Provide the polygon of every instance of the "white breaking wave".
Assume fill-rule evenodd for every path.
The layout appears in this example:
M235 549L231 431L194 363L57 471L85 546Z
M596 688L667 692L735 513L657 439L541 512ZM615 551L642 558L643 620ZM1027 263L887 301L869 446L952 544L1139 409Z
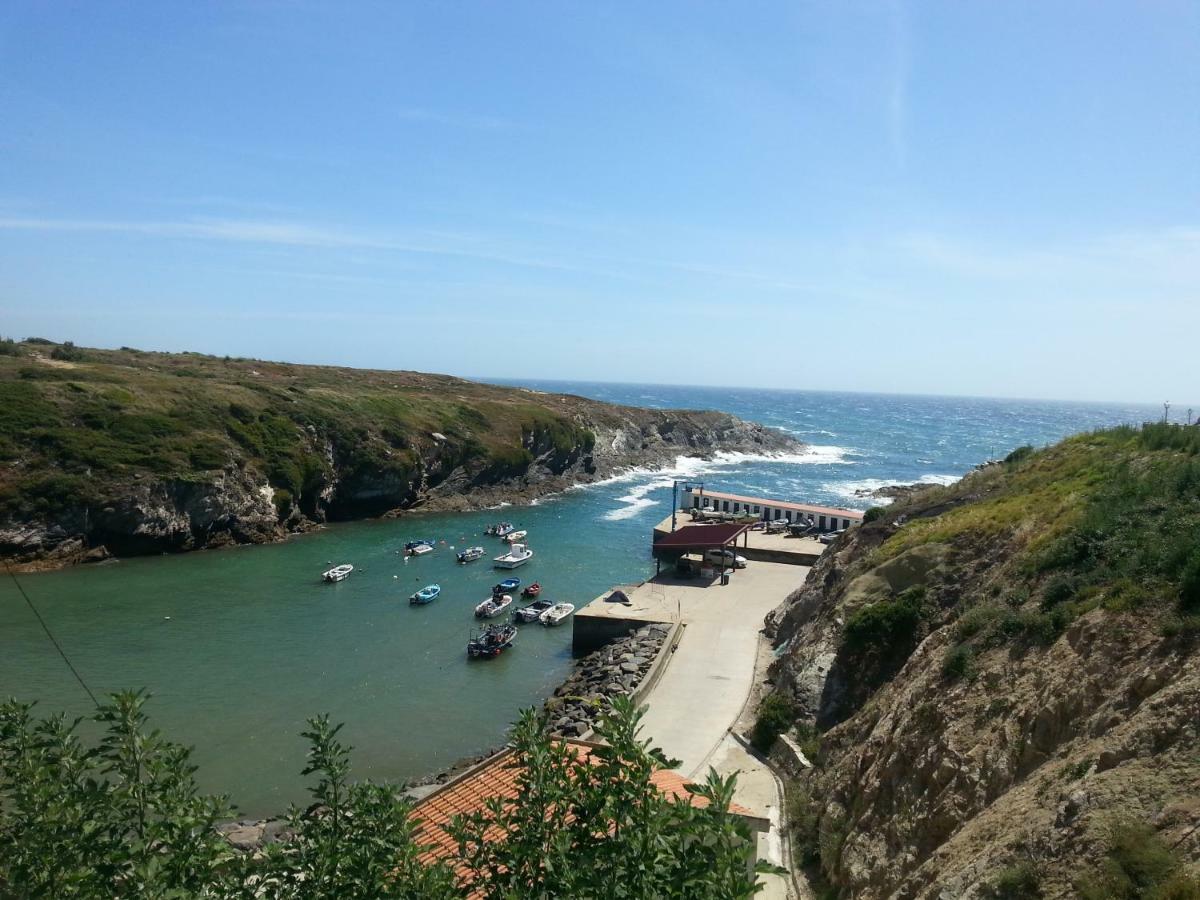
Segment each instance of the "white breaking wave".
M946 474L927 474L919 477L916 481L900 479L884 479L872 478L824 483L821 488L836 495L853 500L864 500L870 493L885 487L916 483L947 486L958 481L963 476ZM887 505L893 502L894 498L888 497L869 497L874 505Z
M725 472L744 464L766 462L796 465L851 464L845 457L855 452L842 447L810 445L800 453L760 454L720 451L711 459L682 456L677 457L673 466L655 469L647 468L636 468L588 485L577 485L572 489L588 489L609 484L646 480L634 487L626 494L617 498L623 505L604 514L602 518L611 521L618 521L636 516L643 509L661 503L647 496L656 490L672 487L674 480L693 479L701 476Z

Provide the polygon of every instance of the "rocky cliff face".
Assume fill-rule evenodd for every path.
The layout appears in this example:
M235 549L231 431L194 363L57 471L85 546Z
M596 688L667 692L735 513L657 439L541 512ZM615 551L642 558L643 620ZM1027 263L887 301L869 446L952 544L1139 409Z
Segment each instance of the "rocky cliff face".
M438 433L419 434L406 441L405 453L412 466L379 465L354 457L337 439L313 430L302 437L305 454L325 461L302 498L281 494L268 475L251 466L233 466L171 479L140 474L109 487L104 495L38 516L14 517L0 523L0 554L25 567L36 568L121 556L270 541L326 521L401 513L413 510L467 510L506 501L519 502L603 478L628 467L667 465L680 455L709 457L720 451L759 453L795 452L802 446L778 432L719 413L633 409L571 398L572 440L533 427L522 432L519 450L503 461L464 454L461 440Z
M832 545L799 591L771 615L769 623L781 652L771 674L776 692L792 704L802 734L819 734L819 764L800 779L795 789L813 811L799 840L838 896L859 898L1062 897L1088 896L1193 897L1198 893L1118 893L1118 881L1106 881L1115 830L1129 823L1148 829L1186 891L1200 891L1200 882L1189 880L1200 859L1200 675L1196 649L1200 627L1172 587L1151 589L1134 602L1115 579L1093 574L1109 562L1056 569L1057 551L1075 540L1070 507L1012 515L1024 496L1004 467L993 467L950 489L923 491ZM1185 483L1179 500L1194 514L1200 499ZM1143 456L1139 479L1154 466Z

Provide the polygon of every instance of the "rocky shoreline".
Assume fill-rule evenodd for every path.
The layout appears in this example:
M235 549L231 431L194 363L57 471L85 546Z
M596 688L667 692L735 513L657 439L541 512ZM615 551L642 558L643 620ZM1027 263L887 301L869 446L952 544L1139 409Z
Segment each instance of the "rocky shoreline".
M543 708L554 737L585 739L591 736L600 717L615 697L633 695L644 683L671 632L670 624L646 625L625 637L616 640L577 660L571 673L545 702ZM264 819L242 819L218 825L218 830L235 850L253 853L267 844L286 839L291 833L290 825L283 816ZM441 772L406 783L403 793L412 799L418 800L503 750L502 745L483 753L462 759Z

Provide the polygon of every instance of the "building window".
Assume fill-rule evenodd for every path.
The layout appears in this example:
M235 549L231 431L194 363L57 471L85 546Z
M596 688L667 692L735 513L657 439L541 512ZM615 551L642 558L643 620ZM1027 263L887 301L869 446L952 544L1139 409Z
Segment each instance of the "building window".
M755 514L759 514L760 512L760 506L758 505L754 505L753 508L753 513Z
M823 530L826 528L826 518L824 515L820 515L818 521L818 527Z
M773 509L773 518L776 520L780 519L781 515L781 510L777 509Z

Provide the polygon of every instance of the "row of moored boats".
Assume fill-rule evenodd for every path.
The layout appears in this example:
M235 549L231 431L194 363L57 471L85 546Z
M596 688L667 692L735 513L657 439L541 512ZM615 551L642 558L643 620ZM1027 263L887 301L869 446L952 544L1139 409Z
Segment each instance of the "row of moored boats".
M524 589L520 595L529 603L514 610L514 593L521 583L519 578L510 577L494 585L490 596L475 607L476 619L495 619L511 609L510 622L486 624L480 632L472 635L467 645L468 656L474 658L493 658L512 646L516 637L518 623L539 622L548 628L560 624L575 612L575 605L565 602L554 603L541 597L541 585L535 582ZM527 531L517 529L510 522L501 522L487 527L486 533L499 537L510 545L508 551L494 559L494 568L513 569L529 561L535 555L526 542ZM416 591L410 598L410 605L424 605L441 597L443 587L435 583ZM406 543L403 551L406 556L423 556L437 548L431 540L414 540ZM321 575L325 582L339 582L346 579L354 570L353 564L336 565ZM456 557L459 563L464 564L481 558L486 552L481 545L458 551Z

